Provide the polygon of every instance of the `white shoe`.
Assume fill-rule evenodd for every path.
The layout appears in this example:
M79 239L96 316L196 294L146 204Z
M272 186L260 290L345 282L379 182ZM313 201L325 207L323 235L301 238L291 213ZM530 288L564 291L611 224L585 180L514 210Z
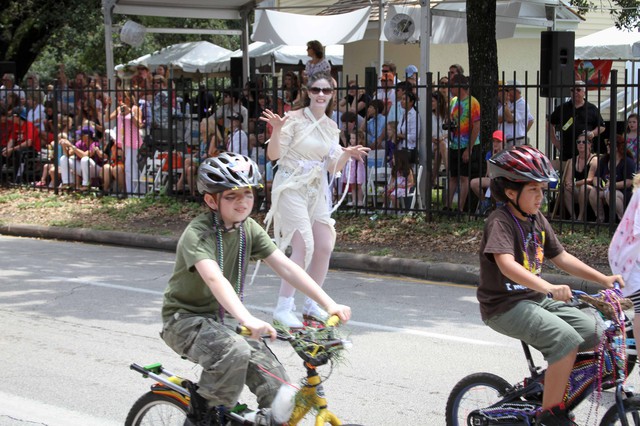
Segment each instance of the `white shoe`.
M303 318L307 318L322 322L326 322L329 318L329 314L324 310L318 306L316 302L308 298L307 298L304 305L303 310Z
M273 313L273 317L274 323L278 323L286 327L291 328L302 328L303 326L302 322L298 319L294 313L295 309L295 302L294 297L279 297L277 305Z

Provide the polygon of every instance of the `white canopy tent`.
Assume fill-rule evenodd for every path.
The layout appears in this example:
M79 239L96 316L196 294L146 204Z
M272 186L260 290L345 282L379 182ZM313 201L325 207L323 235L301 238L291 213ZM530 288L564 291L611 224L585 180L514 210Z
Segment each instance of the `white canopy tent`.
M247 52L250 58L255 58L255 65L258 67L266 65L285 64L289 64L293 65L301 62L304 64L309 58L307 54L306 46L282 46L258 41L250 44ZM229 54L218 58L209 65L212 72L229 72L231 59L242 57L244 52L240 49L233 52L229 52ZM343 59L344 49L342 45L333 45L325 47L325 57L335 66L343 65Z
M200 41L196 42L189 42L172 45L130 61L126 64L121 64L115 67L117 72L140 64L145 65L150 68L159 65L164 65L170 68L176 68L181 70L185 73L208 73L212 72L211 66L215 60L222 57L226 57L232 53L231 51L206 41Z
M613 27L608 28L578 39L575 42L575 59L587 60L589 59L593 60L597 59L604 60L640 60L640 32L631 32Z
M640 79L640 33L621 30L614 26L575 40L575 60L602 60L625 61L627 73L627 84L637 84ZM625 114L637 108L638 98L637 91L631 86L624 90L620 90L617 95L617 102L619 106L617 113L618 119L622 120L626 119ZM603 113L609 110L611 101L608 97L598 106Z

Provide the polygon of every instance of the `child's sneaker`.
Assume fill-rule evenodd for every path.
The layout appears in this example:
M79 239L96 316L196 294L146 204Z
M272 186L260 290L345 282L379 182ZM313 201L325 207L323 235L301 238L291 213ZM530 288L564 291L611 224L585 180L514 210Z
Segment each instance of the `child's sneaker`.
M573 420L573 416L568 413L563 403L548 409L544 410L540 412L536 415L536 426L578 426Z
M269 408L265 408L257 411L248 412L243 416L246 421L251 422L256 425L265 426L280 426L284 423L279 423L274 420L271 410Z

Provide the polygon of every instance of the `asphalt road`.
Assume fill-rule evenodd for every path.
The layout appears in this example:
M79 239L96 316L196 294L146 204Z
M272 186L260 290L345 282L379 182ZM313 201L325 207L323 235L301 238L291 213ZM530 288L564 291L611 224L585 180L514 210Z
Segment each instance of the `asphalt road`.
M157 361L188 378L197 378L198 368L177 356L159 338L162 293L172 269L173 255L169 252L0 236L0 356L4 381L0 395L0 425L121 425L131 405L152 383L128 369L130 363L146 364ZM527 370L519 343L494 333L480 321L474 289L468 286L420 280L331 270L325 288L336 300L353 306L354 317L344 329L354 344L345 357L332 371L325 388L330 407L345 422L367 425L443 425L446 397L456 382L467 374L480 371L491 371L513 381L521 379ZM245 304L262 318L268 319L275 302L279 280L264 264L259 270L255 284L246 290ZM271 345L295 382L303 375L299 358L285 343L277 342ZM246 391L242 401L252 404L255 399Z

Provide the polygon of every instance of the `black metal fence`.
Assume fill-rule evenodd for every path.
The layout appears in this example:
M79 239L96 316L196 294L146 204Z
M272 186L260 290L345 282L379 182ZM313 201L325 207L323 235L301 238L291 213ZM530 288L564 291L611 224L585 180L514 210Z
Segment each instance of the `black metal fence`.
M452 99L466 90L444 76L428 74L422 77L427 83L410 86L398 81L383 81L369 91L356 79L345 78L336 91L333 117L341 131L340 144L362 143L373 148L366 163L349 164L340 178L333 180L334 203L343 200L342 208L358 214L424 212L429 219L436 215L466 217L485 216L492 206L486 174L486 160L494 148L492 141L481 137L478 146L463 156L466 144L465 134L493 108L503 117L495 130L502 130L512 144L529 143L556 160L561 181L557 188L548 190L545 212L550 219L572 226L603 223L613 229L630 196L632 176L639 164L637 127L640 93L637 75L625 75L621 85L614 69L609 83L587 86L584 95L604 116L604 130L583 127L581 109L570 103L562 107L569 99L540 98L539 76L501 76L504 83L493 105L480 105L479 111L460 107L452 120L451 110L461 106ZM99 86L8 89L0 90L0 139L3 151L0 161L2 184L15 184L53 190L97 191L122 196L143 196L161 192L181 198L198 198L195 175L201 159L223 149L246 153L258 163L268 184L256 207L269 209L269 184L278 166L266 158L265 142L269 139L269 127L257 118L266 107L282 114L304 104L307 89L297 84L295 75L289 75L285 84L277 84L277 79L263 78L240 89L228 88L224 79L202 79L199 85L188 79L165 80L157 78L105 88ZM585 129L592 162L585 165L584 150L575 143L579 133L562 142L572 119L577 133ZM547 129L547 122L558 106L563 113L550 119L556 124L558 147ZM630 157L630 162L607 152L609 140L624 146L621 155ZM572 83L565 86L571 94L582 89ZM471 81L471 95L484 83ZM240 113L242 120L231 118Z

